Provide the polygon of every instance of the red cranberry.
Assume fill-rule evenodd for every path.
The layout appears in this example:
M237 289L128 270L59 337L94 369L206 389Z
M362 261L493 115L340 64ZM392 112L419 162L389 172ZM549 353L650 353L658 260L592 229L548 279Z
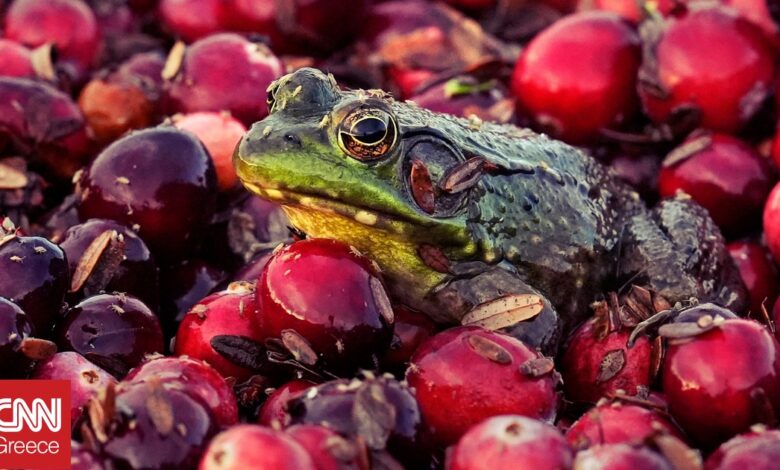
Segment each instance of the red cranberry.
M30 50L24 46L14 41L0 38L0 75L13 77L28 78L36 78L36 73L31 61Z
M78 209L82 221L91 218L109 218L125 224L137 231L158 258L171 259L185 255L196 240L198 231L211 215L216 203L216 179L213 165L206 149L192 134L164 126L133 132L118 140L102 151L78 179L77 189L80 199Z
M662 197L670 197L675 195L677 191L683 191L708 210L714 221L728 234L735 234L748 232L758 224L762 208L776 178L775 173L770 163L747 144L736 138L724 134L696 133L666 157L659 175L659 192Z
M683 340L671 340L664 359L662 387L668 401L671 414L695 441L706 447L712 447L740 432L746 431L751 424L767 419L780 408L780 346L775 338L759 323L741 319L715 319L710 329L702 328L698 335Z
M422 343L436 332L436 324L428 317L421 313L413 311L403 306L396 306L393 308L395 316L395 321L393 333L393 338L388 351L384 356L382 361L388 368L398 370L405 370L412 355Z
M281 62L267 47L258 43L253 43L238 35L225 33L211 36L197 41L186 49L179 68L167 84L167 96L171 109L176 112L189 113L200 111L227 111L248 126L268 115L265 90L283 71Z
M776 263L780 263L780 184L777 184L768 196L764 209L763 216L763 229L766 242L769 249L773 256Z
M446 470L465 470L513 468L556 469L571 468L573 456L572 450L560 432L549 424L522 416L507 415L492 417L473 427L458 441L449 458Z
M70 227L63 236L60 246L67 256L69 266L74 280L71 284L71 291L79 293L78 299L105 291L123 292L137 297L149 306L156 306L159 302L158 270L155 261L143 240L134 232L125 226L110 220L98 219L91 219L83 223Z
M768 430L759 428L751 432L736 436L722 444L718 449L709 456L705 462L704 470L740 470L748 468L752 470L770 470L776 468L780 455L780 430Z
M23 344L26 339L32 336L33 327L25 313L19 306L0 296L0 378L11 378L24 376L33 362L24 354Z
M134 384L158 381L166 388L180 390L191 395L208 406L218 425L226 427L236 424L238 420L238 406L232 388L219 373L207 363L199 360L186 357L158 357L143 363L128 374L123 381L131 386Z
M139 299L122 294L104 294L90 297L70 309L57 329L57 343L61 349L75 351L119 378L124 376L128 370L140 364L147 354L159 353L163 352L163 338L158 319Z
M302 445L282 432L256 425L245 425L236 426L217 435L210 444L199 465L199 470L236 470L250 468L265 468L279 470L313 470L317 468L312 458Z
M201 140L209 152L215 167L217 176L218 190L225 191L231 189L239 182L232 161L234 151L238 143L246 132L246 127L240 122L226 113L204 112L197 112L180 116L174 116L174 124L177 128L191 132Z
M773 18L773 13L774 4L767 0L721 0L723 4L736 10L743 16L751 21L756 25L760 26L764 31L768 37L773 38L778 32L778 28L777 24Z
M632 347L626 345L633 329L624 326L607 311L602 311L584 323L574 331L562 356L561 369L566 396L569 400L595 403L603 397L621 390L632 396L649 390L651 379L651 367L654 350L652 343L645 337L639 337Z
M643 18L643 13L639 4L630 0L594 0L593 5L595 9L608 11L616 13L625 18L635 23L639 23ZM661 0L655 3L655 7L660 14L666 15L672 10L675 5L674 0Z
M508 123L514 121L514 104L512 99L508 97L508 90L495 79L488 80L480 83L476 77L466 76L461 76L436 84L416 93L410 99L420 106L435 112L445 113L468 118L473 115L485 121L491 121L501 123Z
M94 78L84 88L79 96L78 103L97 141L106 143L111 142L120 137L128 131L148 127L152 124L154 116L154 105L142 88L133 84L120 82L102 78Z
M303 395L306 391L315 386L315 384L306 380L299 379L295 379L286 383L275 390L271 393L263 404L259 411L257 422L262 425L283 428L289 426L289 411L286 407L290 401Z
M748 290L750 301L750 313L755 314L760 314L763 304L768 309L773 305L780 291L780 278L776 267L773 263L770 253L762 244L750 241L735 241L728 245L729 252L740 272L742 278Z
M157 382L138 384L121 391L116 397L116 404L107 408L116 412L106 418L107 424L96 420L91 423L96 436L103 434L107 437L102 447L103 454L118 468L170 469L195 468L209 441L217 430L216 422L208 409L201 401L181 390L168 388ZM96 403L89 406L100 406Z
M37 364L31 378L42 380L66 380L70 382L71 393L70 398L71 402L71 424L75 425L90 399L97 396L99 391L117 383L116 379L107 372L86 359L78 353L69 351L57 353L47 360Z
M364 444L353 440L346 439L327 427L316 425L296 425L287 429L286 433L305 448L314 461L317 470L340 470L346 468L357 470L368 470L370 466L367 451Z
M162 285L161 294L161 317L166 334L175 335L180 323L191 308L204 298L226 279L226 273L201 260L193 259L164 270L161 276Z
M181 322L176 336L174 353L178 355L185 355L205 361L215 368L223 377L235 377L239 382L248 378L255 372L232 363L214 350L211 344L212 337L223 335L237 335L260 341L264 339L257 328L254 320L255 312L254 290L248 283L233 283L227 290L210 295L193 306Z
M12 235L4 239L0 231L0 295L18 304L27 315L34 328L34 333L43 337L49 337L62 308L64 296L70 284L68 265L65 254L58 246L43 238Z
M518 414L550 422L555 418L558 399L555 389L559 379L551 361L514 338L477 327L456 327L437 334L424 342L413 355L405 377L414 389L426 422L437 441L442 444L453 444L472 426L489 417L502 414Z
M638 36L631 26L615 14L603 12L575 13L555 23L535 37L521 54L516 66L512 81L519 108L533 118L537 125L554 136L576 143L586 142L597 138L601 129L618 126L633 115L638 106L634 88L641 55Z
M163 25L169 29L174 35L190 42L220 31L224 29L221 20L224 0L160 0L158 7L158 12Z
M372 262L348 245L333 240L311 239L298 242L282 249L269 261L257 284L258 318L262 333L267 337L280 338L297 359L300 354L317 356L304 358L316 362L321 359L324 367L339 372L345 372L362 365L371 367L378 356L388 348L391 338L394 315L382 283Z
M81 0L15 0L7 11L5 19L5 36L27 46L36 47L51 42L57 46L58 66L62 66L71 77L77 81L81 81L94 64L101 44L100 33L95 16L89 6Z
M597 469L602 470L671 470L675 468L665 458L645 447L637 447L626 444L609 444L594 446L578 453L574 462L573 470Z
M641 442L650 436L660 432L667 433L679 438L683 435L679 429L666 415L655 409L615 401L600 404L587 412L572 425L566 433L566 438L575 449L583 449L595 445Z
M768 93L774 76L774 55L762 31L735 11L721 6L702 5L689 6L684 14L669 17L661 23L651 22L644 26L648 31L644 59L640 75L639 92L645 112L657 123L667 123L676 112L692 107L699 111L703 127L722 132L736 132L753 116Z

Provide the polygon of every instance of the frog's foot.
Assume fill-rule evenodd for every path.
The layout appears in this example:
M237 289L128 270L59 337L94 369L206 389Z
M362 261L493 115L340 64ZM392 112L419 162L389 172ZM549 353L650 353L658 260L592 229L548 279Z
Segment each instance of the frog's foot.
M514 273L501 267L495 266L473 276L457 278L438 288L431 294L432 300L441 308L445 309L456 318L460 318L461 324L480 326L493 330L497 330L519 339L529 346L536 348L548 355L555 355L561 338L561 324L560 319L551 302L538 291L525 283Z
M661 295L671 303L682 302L695 298L702 302L712 302L740 313L746 306L746 291L738 271L725 246L725 242L717 227L704 209L686 197L680 196L673 199L664 200L650 212L634 215L625 228L618 268L618 277L645 286Z

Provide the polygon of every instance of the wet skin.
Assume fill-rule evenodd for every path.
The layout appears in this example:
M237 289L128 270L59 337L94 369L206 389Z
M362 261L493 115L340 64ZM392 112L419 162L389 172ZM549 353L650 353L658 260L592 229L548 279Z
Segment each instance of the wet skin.
M507 328L510 333L551 352L562 334L590 314L589 304L605 292L629 282L651 288L673 302L696 298L741 310L745 301L744 288L716 227L703 209L682 195L649 210L632 189L617 179L609 170L576 148L518 127L470 121L421 109L412 103L395 101L379 90L340 91L331 77L313 69L302 69L280 79L269 88L270 116L254 124L237 148L234 161L240 179L251 192L282 204L294 227L310 236L333 238L349 243L378 262L395 300L422 311L439 322L455 324L476 307L512 294L539 294L546 306L540 315Z

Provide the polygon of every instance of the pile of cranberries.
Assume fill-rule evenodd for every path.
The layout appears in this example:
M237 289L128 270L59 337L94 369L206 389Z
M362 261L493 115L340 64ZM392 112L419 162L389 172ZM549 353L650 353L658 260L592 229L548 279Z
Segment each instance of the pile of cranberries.
M780 462L780 301L780 68L780 8L771 0L527 0L0 0L0 390L5 379L70 380L73 469L327 470L346 469L496 470L773 469ZM684 193L706 208L728 240L728 248L750 293L749 310L736 313L711 304L671 305L638 285L604 295L554 358L513 337L479 327L438 325L389 296L378 264L354 248L334 240L306 239L291 231L280 207L246 194L231 165L234 148L251 124L267 116L266 89L273 80L304 65L329 70L343 87L381 88L433 111L529 127L584 149L636 188L647 203ZM673 310L667 322L638 330L636 315Z

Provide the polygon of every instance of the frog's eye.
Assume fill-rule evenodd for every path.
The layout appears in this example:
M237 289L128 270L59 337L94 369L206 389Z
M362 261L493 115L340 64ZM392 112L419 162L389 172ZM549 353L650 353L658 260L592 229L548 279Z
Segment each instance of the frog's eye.
M394 119L391 114L380 109L366 109L358 108L347 115L339 126L338 133L338 139L340 147L353 158L362 161L368 161L380 158L388 154L392 150L397 139L397 127Z

